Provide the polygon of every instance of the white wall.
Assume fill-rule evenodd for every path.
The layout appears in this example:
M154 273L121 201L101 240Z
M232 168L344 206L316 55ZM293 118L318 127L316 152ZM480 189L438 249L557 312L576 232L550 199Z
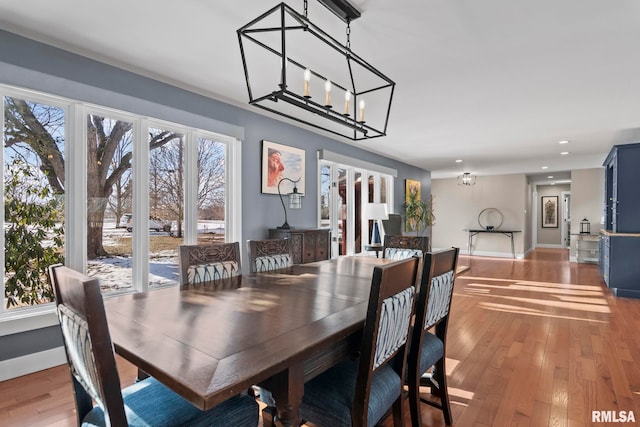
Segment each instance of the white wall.
M496 208L502 213L503 219L501 229L520 230L521 232L515 234L515 250L517 258L523 258L525 250L524 244L527 227L527 210L530 205L530 192L525 174L489 176L477 177L476 185L470 187L457 185L457 179L432 179L432 188L435 223L432 229L432 246L434 250L454 246L459 247L462 253L467 253L467 245L468 233L463 229L472 228L479 228L478 215L484 208ZM511 257L510 238L501 234L491 234L483 233L473 238L472 254L477 255Z
M592 169L573 170L571 174L571 203L572 233L580 233L580 221L585 218L589 220L590 224L591 234L598 234L600 230L604 228L604 224L601 224L604 213L605 179L605 168L594 168ZM572 236L570 256L571 261L575 261L575 238Z

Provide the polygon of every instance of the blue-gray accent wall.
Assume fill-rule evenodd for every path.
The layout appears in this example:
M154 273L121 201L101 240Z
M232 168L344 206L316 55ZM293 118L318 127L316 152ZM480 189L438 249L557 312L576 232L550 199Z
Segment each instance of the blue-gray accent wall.
M242 235L244 240L267 238L267 229L280 225L283 221L282 207L278 196L261 194L261 153L262 139L306 150L306 189L302 210L289 211L289 222L297 227L315 227L317 219L317 150L323 149L369 162L396 169L398 173L394 187L396 212L402 212L405 178L422 181L423 196L430 194L430 172L393 159L387 158L342 141L338 141L246 109L192 92L4 31L0 29L0 83L35 90L143 115L234 136L242 141ZM46 329L24 333L24 345L17 346L22 354L10 354L14 357L51 348L51 343L37 338L51 333ZM359 143L363 146L384 145L385 137ZM238 79L242 79L242 67L237 63ZM0 348L5 348L6 338L0 336ZM0 354L0 361L8 359L10 355ZM393 112L392 108L390 132L393 132ZM20 339L12 335L12 340Z

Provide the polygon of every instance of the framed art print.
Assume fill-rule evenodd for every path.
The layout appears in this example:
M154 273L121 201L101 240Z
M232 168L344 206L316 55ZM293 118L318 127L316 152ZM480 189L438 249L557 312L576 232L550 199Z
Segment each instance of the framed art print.
M558 228L558 196L543 196L541 199L542 224L542 228Z
M305 150L263 140L262 147L262 181L261 192L269 194L278 194L278 185L281 180L280 189L281 194L287 194L293 191L293 182L286 180L282 181L282 179L287 178L293 181L299 180L296 184L299 193L304 195L305 191Z

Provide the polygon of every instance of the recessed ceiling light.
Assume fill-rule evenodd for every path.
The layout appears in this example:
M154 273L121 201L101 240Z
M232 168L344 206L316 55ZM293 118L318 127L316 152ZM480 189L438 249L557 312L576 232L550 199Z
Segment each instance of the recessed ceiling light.
M560 155L567 155L571 153L567 151L566 151L562 152L560 152Z
M544 169L548 169L548 166L542 166L541 169L546 170Z
M555 177L552 175L546 177L549 179L553 179Z
M463 161L460 159L455 160L456 163L460 163Z
M564 141L560 141L557 143L562 144L567 144L570 142L567 140L562 140Z

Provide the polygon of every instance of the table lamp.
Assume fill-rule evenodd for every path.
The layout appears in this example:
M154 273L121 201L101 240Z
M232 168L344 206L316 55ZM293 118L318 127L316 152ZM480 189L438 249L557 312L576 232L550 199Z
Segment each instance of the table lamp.
M367 206L366 212L368 219L372 220L374 221L372 233L371 238L371 245L378 245L382 244L379 225L379 221L388 219L387 207L386 203L368 203Z

